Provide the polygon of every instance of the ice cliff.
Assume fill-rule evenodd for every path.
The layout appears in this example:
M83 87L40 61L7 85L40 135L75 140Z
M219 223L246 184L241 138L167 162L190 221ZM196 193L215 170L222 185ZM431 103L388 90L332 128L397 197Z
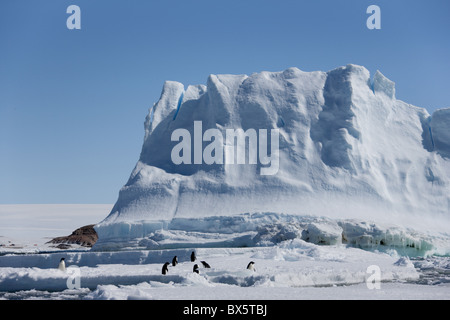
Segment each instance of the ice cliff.
M255 232L246 236L253 238L261 226L294 220L298 223L304 216L339 220L337 234L343 230L344 218L408 226L408 220L421 227L425 225L449 230L448 219L450 215L450 108L437 110L431 116L425 109L413 106L395 98L395 84L378 71L371 78L368 70L361 66L348 65L326 72L304 72L294 67L281 72L263 72L250 75L210 75L206 85L189 85L186 89L182 83L168 81L164 84L160 99L150 110L145 122L145 137L140 157L109 216L95 226L100 238L94 248L108 248L132 243L150 247L158 242L155 232L178 230L224 234ZM226 137L230 128L246 133L254 130L258 144L253 147L247 135L245 164L210 162L201 157L212 146L222 146L225 161L231 146ZM189 148L179 149L181 138L173 132L189 133L191 140L185 140ZM277 165L272 174L260 174L269 167L268 158ZM173 160L174 149L185 161L176 165ZM268 143L263 157L260 141ZM278 132L276 144L268 133ZM250 162L251 154L259 155L254 162ZM217 157L220 147L209 155ZM255 213L258 219L249 219ZM299 228L299 234L306 230Z

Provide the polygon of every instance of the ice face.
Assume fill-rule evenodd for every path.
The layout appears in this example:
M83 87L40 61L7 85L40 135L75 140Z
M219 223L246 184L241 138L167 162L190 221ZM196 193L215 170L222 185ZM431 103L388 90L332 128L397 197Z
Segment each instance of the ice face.
M437 111L431 116L425 110L395 99L395 84L377 71L371 83L369 71L362 66L349 65L326 72L304 72L294 67L281 72L263 72L250 75L210 75L206 85L188 86L186 90L183 84L171 81L165 83L159 100L150 110L145 123L145 138L140 157L128 181L120 191L118 199L109 216L96 226L100 244L119 239L142 238L159 228L166 228L179 219L195 219L199 225L210 225L199 222L212 217L232 217L247 213L269 212L297 216L311 215L338 218L365 218L391 221L395 217L401 224L416 217L419 221L425 216L433 218L449 217L450 149L449 122L450 116L449 108ZM227 141L227 130L256 133L275 130L279 133L277 151L278 170L272 175L259 174L266 164L262 161L235 163L207 161L197 156L208 150L212 157L221 145L225 151L237 140ZM177 139L171 139L175 131L190 137L190 148L181 148ZM261 144L251 145L248 136L244 143L245 157L259 152ZM271 142L266 140L268 153L276 153ZM191 160L183 162L186 150L192 151ZM178 144L179 159L174 162L172 155ZM262 135L253 137L259 144ZM211 136L224 137L216 142ZM207 136L208 129L216 134ZM225 220L221 218L217 224L223 224Z
M373 78L373 89L375 93L381 93L385 94L388 98L394 99L395 97L395 83L384 76L381 72L377 70Z
M445 109L441 109L434 112L431 118L431 123L430 123L432 139L435 150L444 157L450 158L450 107Z
M354 124L354 112L352 109L352 94L353 88L352 83L352 77L355 73L366 71L355 66L349 66L333 70L329 72L323 90L323 95L325 100L317 122L313 123L311 127L311 138L320 145L321 158L324 163L332 167L340 167L350 170L353 168L350 158L350 152L352 147L348 140L352 138L359 139L360 133Z

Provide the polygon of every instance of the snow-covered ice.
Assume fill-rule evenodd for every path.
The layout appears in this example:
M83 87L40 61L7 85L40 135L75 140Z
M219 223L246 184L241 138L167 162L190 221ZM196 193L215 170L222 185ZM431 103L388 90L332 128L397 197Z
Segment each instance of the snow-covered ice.
M244 248L197 248L154 250L137 250L113 252L66 252L0 256L0 297L7 299L192 299L244 299L290 299L450 299L449 274L449 260L440 260L438 268L433 268L433 259L411 260L394 252L387 253L375 252L339 245L318 245L295 239L284 241L275 246ZM60 257L65 257L68 268L75 266L79 269L80 288L67 288L67 281L71 274L56 270ZM369 289L366 283L371 275L367 268L374 265L380 268L380 289ZM422 270L441 270L441 278L435 276L433 285L424 282ZM168 275L162 275L161 268L165 261L170 262L176 254L180 263L175 266L170 265ZM245 269L249 261L255 261L256 272ZM200 267L199 274L193 273L192 268L196 262ZM190 262L190 253L196 251L197 261ZM201 260L207 261L211 268L203 268ZM414 263L420 264L420 268L415 268Z
M188 230L177 232L161 230L155 239L168 247L164 249L140 249L112 251L78 250L60 250L54 249L50 252L37 252L33 246L4 251L0 258L0 299L113 299L248 300L250 296L255 300L329 299L450 299L450 261L448 257L429 256L423 257L409 257L403 253L402 248L392 246L380 251L377 246L365 246L361 248L334 240L339 228L354 228L348 234L349 240L363 230L370 230L375 240L380 230L365 222L339 224L334 221L312 218L303 224L304 229L300 230L300 224L274 224L272 228L263 228L255 233L249 233L255 238L255 247L236 247L215 246L199 247L205 236L200 233ZM79 271L80 287L68 288L68 280L73 273L57 270L61 257L65 258L67 269L75 268ZM376 265L380 270L380 289L369 289L366 283L371 275L367 267ZM52 210L45 212L42 207L35 206L35 221L39 225L38 215L57 218L62 213ZM163 263L171 261L176 254L180 263L176 266L169 266L168 275L162 275L161 270ZM255 261L256 272L245 269L249 261ZM198 275L191 271L195 262L201 267ZM190 262L190 253L196 251L197 261ZM207 262L212 268L203 268L201 260ZM42 227L40 239L48 232ZM76 226L78 219L74 214L72 221ZM68 212L73 212L74 208L67 205ZM228 221L231 235L235 232ZM177 247L181 240L185 247Z

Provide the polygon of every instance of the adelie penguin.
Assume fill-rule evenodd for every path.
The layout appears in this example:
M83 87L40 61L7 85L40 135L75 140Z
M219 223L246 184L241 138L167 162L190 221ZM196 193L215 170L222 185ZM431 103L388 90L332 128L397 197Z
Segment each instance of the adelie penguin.
M247 269L249 270L256 271L255 267L254 266L255 263L252 261L247 265Z
M199 274L199 268L197 264L195 264L193 268L193 272Z
M172 259L172 266L176 266L178 263L178 261L177 256L173 256L175 257Z
M196 260L196 256L194 250L191 254L190 258L192 263L193 262Z
M167 262L163 265L162 270L162 274L165 275L166 275L168 271L168 267L170 264L171 263Z
M202 264L204 268L212 268L210 266L207 262L203 261L201 261Z
M61 258L59 264L58 269L65 272L66 270L65 262L65 258Z

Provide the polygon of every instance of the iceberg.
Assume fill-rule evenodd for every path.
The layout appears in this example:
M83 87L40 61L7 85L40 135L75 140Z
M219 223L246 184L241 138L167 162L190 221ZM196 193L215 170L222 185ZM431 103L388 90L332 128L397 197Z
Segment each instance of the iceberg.
M120 190L118 199L109 215L95 226L99 238L93 249L101 250L123 248L154 248L164 243L168 246L209 245L213 246L262 244L255 239L278 239L301 237L320 243L387 243L401 245L403 237L417 247L432 249L426 234L416 242L414 233L398 238L384 238L379 233L363 238L367 231L341 233L348 230L350 221L366 221L381 225L390 224L446 236L450 226L450 108L437 110L431 115L424 109L395 99L395 83L377 71L372 78L365 67L350 64L327 72L320 71L306 72L293 68L278 72L262 72L249 75L209 75L206 85L185 85L174 81L165 82L158 102L151 107L145 121L145 135L140 157L127 182ZM270 237L262 237L261 228L287 231ZM270 174L260 174L268 168L270 158L277 161L277 168ZM212 161L221 152L237 161ZM229 130L242 133L241 138L228 139ZM244 160L239 162L239 149ZM173 132L182 133L174 139ZM179 156L174 162L174 153Z

